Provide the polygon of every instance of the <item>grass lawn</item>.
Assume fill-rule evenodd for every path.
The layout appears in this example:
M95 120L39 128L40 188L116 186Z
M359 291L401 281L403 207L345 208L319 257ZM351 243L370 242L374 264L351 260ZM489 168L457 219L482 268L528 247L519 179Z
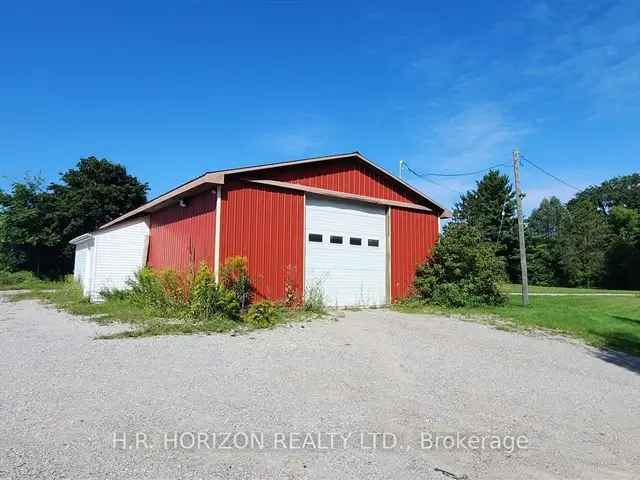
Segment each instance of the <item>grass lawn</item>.
M604 293L613 293L617 294L620 293L627 294L640 293L640 292L627 290L617 290L595 289L577 288L555 287L533 286L529 284L529 292L532 293L597 293L601 294ZM521 293L521 284L507 284L503 287L505 292L510 293Z
M449 315L460 315L471 318L490 315L506 321L515 328L534 328L545 329L582 339L588 344L601 348L608 348L640 356L640 294L632 297L582 296L531 296L529 307L522 307L520 296L510 295L506 305L498 307L483 307L448 309L409 303L396 306L397 310L412 313L435 313ZM579 289L553 289L569 293L585 293Z
M14 294L9 297L11 301L18 301L28 299L38 299L52 304L60 309L76 315L87 316L98 323L107 324L118 322L124 323L134 326L132 330L99 337L104 339L179 334L233 332L245 332L256 329L241 320L237 321L227 318L215 318L200 321L187 318L161 318L145 309L132 304L126 300L117 298L110 298L101 303L90 303L76 283L67 281L47 282L46 288L37 288L30 291ZM324 312L309 312L298 309L287 309L283 307L278 312L275 320L277 324L305 321L324 316Z

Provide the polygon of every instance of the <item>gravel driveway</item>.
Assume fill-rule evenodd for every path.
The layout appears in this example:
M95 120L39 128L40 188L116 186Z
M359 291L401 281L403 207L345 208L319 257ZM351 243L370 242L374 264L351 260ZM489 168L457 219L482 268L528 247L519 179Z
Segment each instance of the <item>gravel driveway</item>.
M29 301L0 304L0 478L69 478L398 479L446 479L435 467L472 479L628 479L640 477L640 375L633 365L620 366L582 346L564 340L502 331L480 324L433 316L408 315L382 310L345 313L338 321L325 320L232 337L228 335L165 337L119 340L94 340L95 336L121 327L102 327ZM508 448L511 439L527 440L526 448ZM465 444L473 435L486 446ZM458 431L458 446L451 445Z

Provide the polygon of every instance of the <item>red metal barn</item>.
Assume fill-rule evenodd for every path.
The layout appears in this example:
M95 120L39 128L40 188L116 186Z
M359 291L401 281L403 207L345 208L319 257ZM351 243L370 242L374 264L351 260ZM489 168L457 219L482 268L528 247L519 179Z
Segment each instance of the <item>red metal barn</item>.
M240 255L248 259L249 272L257 298L282 299L289 284L300 298L311 289L321 292L330 305L377 305L400 299L408 294L417 265L427 257L438 238L439 220L450 215L447 209L401 180L371 162L358 152L207 173L182 185L98 229L112 230L136 220L148 224L148 250L142 253L151 267L184 270L205 261L216 273L228 257Z

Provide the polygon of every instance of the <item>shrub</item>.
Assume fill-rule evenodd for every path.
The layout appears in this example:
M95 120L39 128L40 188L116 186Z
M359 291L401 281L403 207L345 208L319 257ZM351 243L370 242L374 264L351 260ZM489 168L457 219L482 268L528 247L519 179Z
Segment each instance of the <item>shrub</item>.
M465 293L459 284L451 283L443 283L445 284L435 285L431 299L432 303L444 306L457 307L461 307L465 305Z
M25 271L11 272L4 270L0 270L0 286L18 286L27 283L36 279L36 278L31 272Z
M418 267L413 287L417 296L422 299L443 306L455 307L486 304L493 305L504 303L507 297L499 290L499 285L505 278L504 263L495 253L495 247L490 243L483 241L479 231L465 223L455 223L448 226L444 235L434 249L431 257Z
M250 303L253 289L251 284L247 269L247 258L240 256L234 256L226 259L220 271L220 277L222 285L233 292L243 312Z
M201 320L209 320L220 316L236 320L239 318L240 309L240 305L233 292L229 291L221 285L217 283L209 268L203 263L195 276L191 290L189 306L189 314L190 318Z
M20 271L12 272L0 269L0 289L28 289L49 288L51 281L42 280L30 271Z
M240 306L236 298L235 293L216 283L213 275L207 265L203 263L195 274L184 274L168 269L156 272L147 266L138 271L134 279L128 282L129 290L125 292L121 291L105 292L108 297L114 299L127 299L133 304L141 307L159 317L172 317L204 321L222 317L234 320L239 320Z
M188 305L188 280L173 270L164 270L157 273L149 267L144 267L136 273L135 277L128 282L130 301L134 304L144 308L160 316L178 316L183 314Z
M266 300L251 305L245 317L246 323L256 328L266 328L275 325L280 322L283 316L283 307L273 302Z
M170 305L180 308L186 306L189 301L190 292L193 281L193 275L186 274L181 272L177 272L172 269L164 269L157 272L157 276L164 294Z

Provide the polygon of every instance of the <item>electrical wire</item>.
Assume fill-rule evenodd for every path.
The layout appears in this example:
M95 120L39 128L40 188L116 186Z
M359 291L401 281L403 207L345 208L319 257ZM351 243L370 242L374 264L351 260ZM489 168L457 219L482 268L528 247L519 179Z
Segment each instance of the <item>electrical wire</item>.
M423 174L421 174L415 171L405 163L404 161L403 166L405 168L416 176L423 179L428 182L440 187L461 195L464 195L461 191L454 189L429 178L428 178Z
M552 174L536 164L527 158L522 155L520 157L530 164L535 168L559 182L577 191L580 191L581 189L571 184Z
M411 171L415 174L419 176L428 176L449 177L470 176L479 174L490 170L495 169L502 167L510 167L510 165L504 163L500 163L495 165L474 171L470 172L450 173L440 173L430 172L417 174L415 171Z

